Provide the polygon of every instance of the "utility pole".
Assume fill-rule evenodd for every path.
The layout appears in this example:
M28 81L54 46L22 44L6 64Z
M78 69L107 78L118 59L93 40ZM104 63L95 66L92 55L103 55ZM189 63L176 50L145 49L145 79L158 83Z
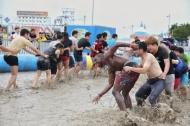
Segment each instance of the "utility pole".
M92 7L92 25L93 25L94 13L94 0L93 0Z
M133 26L132 24L131 35L133 34Z
M168 25L168 31L169 33L170 25L170 14L167 16L169 20ZM169 34L168 35L169 37Z
M84 26L85 24L86 16L84 14Z

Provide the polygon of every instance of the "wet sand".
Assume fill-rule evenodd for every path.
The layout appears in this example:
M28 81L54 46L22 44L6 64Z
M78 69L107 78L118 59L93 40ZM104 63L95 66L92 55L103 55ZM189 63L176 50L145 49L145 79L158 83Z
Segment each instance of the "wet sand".
M45 84L41 84L45 79L45 73L44 71L38 83L38 89L31 89L30 87L33 79L36 73L34 72L20 72L18 76L17 84L19 85L19 89L11 89L8 93L4 90L10 77L10 73L1 74L0 83L0 126L38 126L36 125L45 126L180 126L189 126L190 122L190 101L183 101L181 97L177 97L182 95L178 93L180 95L172 97L174 99L168 99L162 96L161 98L162 102L159 109L155 110L150 108L148 101L143 108L137 108L135 100L134 95L140 86L145 82L146 78L144 75L141 75L134 88L131 90L130 95L132 99L133 105L132 111L123 112L119 111L118 107L114 98L111 92L111 90L101 98L99 104L97 105L92 104L93 98L107 85L108 81L108 77L103 76L103 75L95 79L88 76L86 71L82 71L82 78L72 79L67 82L61 83L54 81L49 90Z

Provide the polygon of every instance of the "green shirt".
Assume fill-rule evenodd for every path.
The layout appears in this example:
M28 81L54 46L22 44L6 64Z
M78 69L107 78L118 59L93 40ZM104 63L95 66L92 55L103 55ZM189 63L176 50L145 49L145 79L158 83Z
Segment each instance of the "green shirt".
M188 64L189 62L190 64L190 56L188 54L184 54L182 58L183 61Z

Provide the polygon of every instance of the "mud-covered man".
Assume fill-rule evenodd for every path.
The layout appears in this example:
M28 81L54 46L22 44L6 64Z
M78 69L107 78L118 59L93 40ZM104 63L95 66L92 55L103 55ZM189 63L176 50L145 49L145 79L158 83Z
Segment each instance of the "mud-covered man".
M120 109L120 110L125 111L127 107L128 108L132 108L132 105L131 100L129 94L130 91L133 87L139 76L139 73L133 72L126 72L123 68L125 65L130 63L132 67L137 67L138 65L134 62L131 61L131 59L124 57L119 56L114 54L119 47L130 47L130 45L131 44L118 42L111 48L108 51L105 55L101 54L97 54L95 58L94 59L96 63L100 64L104 64L108 66L109 76L109 83L102 92L98 94L99 95L94 98L93 102L98 103L99 99L113 87L113 89L112 94L113 94ZM137 45L132 45L132 47L130 48L136 49L137 47ZM121 71L117 76L116 75L116 71ZM121 93L122 90L122 95Z

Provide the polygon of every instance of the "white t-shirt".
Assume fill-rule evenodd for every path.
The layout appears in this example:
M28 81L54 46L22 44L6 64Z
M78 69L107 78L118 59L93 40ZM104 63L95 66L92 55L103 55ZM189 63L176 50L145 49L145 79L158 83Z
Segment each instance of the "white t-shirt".
M70 51L70 55L73 55L74 47L77 43L78 45L78 40L74 37L73 36L68 38L72 41L73 49L73 51Z
M14 34L13 35L13 39L14 39L20 36L21 35L16 33Z
M60 42L56 40L57 41L54 41L50 42L48 48L53 47L51 48L55 48L55 45L59 43L60 43Z

